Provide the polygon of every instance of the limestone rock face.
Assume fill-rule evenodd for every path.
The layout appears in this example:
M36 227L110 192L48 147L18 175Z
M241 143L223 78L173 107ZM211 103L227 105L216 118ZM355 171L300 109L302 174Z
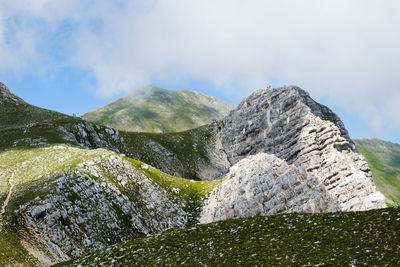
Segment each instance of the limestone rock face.
M338 201L341 210L351 211L386 207L384 195L377 191L372 179L372 175L364 158L356 151L355 147L341 121L330 109L312 100L308 93L297 87L291 86L286 88L258 90L246 99L222 121L224 125L217 135L222 148L215 149L226 155L231 166L250 155L262 152L274 155L279 158L284 160L290 165L304 168L311 176L315 176L327 189L330 195Z
M200 219L200 223L206 223L233 218L238 218L259 215L268 215L280 213L297 212L331 212L340 210L338 201L329 194L326 188L319 180L310 174L303 168L289 165L283 160L271 155L260 153L243 159L233 166L221 184L212 191L203 208Z

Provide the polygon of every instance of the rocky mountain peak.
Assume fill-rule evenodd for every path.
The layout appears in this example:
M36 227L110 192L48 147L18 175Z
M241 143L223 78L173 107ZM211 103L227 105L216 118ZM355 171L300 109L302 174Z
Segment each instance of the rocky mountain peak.
M220 134L230 163L234 164L247 155L262 152L271 153L292 163L299 151L290 149L299 144L299 139L304 138L315 133L314 129L310 129L310 132L304 132L304 129L310 127L312 124L323 125L321 132L327 129L335 129L335 148L341 151L346 150L355 151L355 147L339 117L328 108L314 101L307 92L296 86L289 86L276 89L270 88L256 91L240 103L237 109L234 110L223 120L224 126Z
M223 120L223 125L217 134L215 151L220 151L216 161L219 165L233 166L250 155L261 153L273 155L282 160L289 165L304 168L310 175L318 178L333 198L337 199L341 210L362 210L374 207L382 207L386 205L383 195L376 190L369 167L364 158L358 153L345 128L339 117L328 108L314 101L307 92L296 86L288 86L282 88L274 89L270 88L256 91L247 98Z
M247 98L238 106L238 110L245 107L257 105L258 107L263 106L266 104L271 105L276 110L283 112L291 108L291 105L297 105L300 112L306 111L308 106L310 112L323 120L332 122L338 127L342 136L351 144L351 148L354 152L355 147L343 123L337 115L329 108L313 100L308 92L299 87L294 85L277 88L270 88L257 90Z

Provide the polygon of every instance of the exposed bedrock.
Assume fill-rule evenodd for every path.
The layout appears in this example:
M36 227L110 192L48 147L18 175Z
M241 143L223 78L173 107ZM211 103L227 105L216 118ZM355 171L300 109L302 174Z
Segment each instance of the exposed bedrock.
M249 156L260 152L270 154L286 161L288 165L304 168L310 176L315 177L324 185L331 196L338 201L341 211L362 210L385 207L385 198L376 188L373 182L371 172L363 156L358 153L345 128L339 117L328 108L315 102L305 91L295 86L291 86L283 88L259 90L255 92L246 99L223 120L223 126L217 134L213 153L218 150L221 158L225 156L230 167Z
M319 180L310 174L303 168L292 165L288 165L284 160L280 159L273 155L262 153L250 156L242 160L232 167L230 171L220 185L212 191L203 208L200 219L200 223L205 223L233 218L238 218L259 215L270 215L279 213L298 212L331 212L340 210L338 201L329 194L325 187Z

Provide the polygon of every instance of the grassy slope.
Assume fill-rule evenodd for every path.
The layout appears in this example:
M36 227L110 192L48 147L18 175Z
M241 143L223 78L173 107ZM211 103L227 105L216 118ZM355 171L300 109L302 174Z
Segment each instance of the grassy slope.
M36 107L29 104L12 94L7 92L7 95L14 100L6 98L4 103L0 103L0 130L12 129L17 128L25 128L33 125L40 122L42 123L46 122L50 122L59 119L68 117L69 116L60 113ZM3 90L2 86L1 82L0 85L0 90ZM2 92L0 91L0 95Z
M10 96L16 100L14 101L6 101L0 104L0 150L9 149L16 146L28 146L32 143L38 143L42 142L46 139L50 142L56 143L65 142L62 138L56 134L55 129L58 125L77 121L78 120L63 114L33 106L25 102L21 99L13 95ZM18 139L19 144L15 143Z
M38 261L31 256L25 249L21 244L16 230L9 227L0 227L0 266L37 266L39 265Z
M81 117L101 125L105 125L116 128L120 130L144 132L178 132L194 128L209 123L213 120L217 120L226 116L233 107L218 99L187 90L174 91L170 91L155 87L149 87L145 93L137 92L135 96L127 96L99 109L88 113Z
M109 247L59 265L60 266L75 266L79 264L86 266L175 266L182 264L193 266L208 265L223 265L227 266L242 265L270 265L281 266L294 265L298 266L327 265L347 266L352 265L374 265L372 264L395 266L400 262L400 236L398 232L400 225L400 208L390 208L363 212L320 214L290 214L270 216L266 217L262 216L224 221L182 229L174 229L158 234L136 239Z
M379 190L388 198L398 205L400 205L400 145L376 139L370 139L362 138L354 141L358 150L366 159L373 174L374 180Z
M8 192L9 186L6 179L14 172L14 177L13 181L14 185L13 195L9 204L6 210L6 217L1 218L3 223L0 227L0 265L20 263L31 264L35 263L21 244L19 240L26 234L26 229L22 229L18 224L13 211L19 208L19 206L39 196L53 193L51 186L49 187L51 177L58 177L64 173L80 169L82 163L96 158L118 156L116 153L102 149L92 150L88 150L64 146L47 147L13 150L0 153L0 160L1 166L0 170L1 184L0 190L1 202L2 204ZM192 215L189 221L189 226L196 223L204 197L213 187L217 182L200 182L174 177L164 173L150 166L146 169L142 167L143 163L123 156L125 163L135 167L137 174L142 173L153 182L159 185L170 193L172 198L177 198L182 199L186 204L184 210ZM99 174L102 179L107 179L115 184L116 177L110 177L106 174ZM130 199L135 199L134 195L130 196L130 193L121 188L121 192L125 192Z

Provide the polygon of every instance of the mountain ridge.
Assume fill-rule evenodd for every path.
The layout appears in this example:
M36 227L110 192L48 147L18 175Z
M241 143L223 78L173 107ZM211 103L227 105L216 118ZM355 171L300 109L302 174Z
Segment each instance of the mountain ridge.
M374 179L377 186L390 200L392 204L399 205L400 203L400 145L395 143L373 138L362 138L354 140L358 150L363 154L371 169L374 175Z
M149 86L138 90L103 107L88 113L81 116L83 118L101 125L111 126L120 130L142 132L178 132L198 127L205 124L209 123L213 120L218 120L225 116L235 106L226 103L214 97L203 95L197 92L186 90L170 91L157 87Z

